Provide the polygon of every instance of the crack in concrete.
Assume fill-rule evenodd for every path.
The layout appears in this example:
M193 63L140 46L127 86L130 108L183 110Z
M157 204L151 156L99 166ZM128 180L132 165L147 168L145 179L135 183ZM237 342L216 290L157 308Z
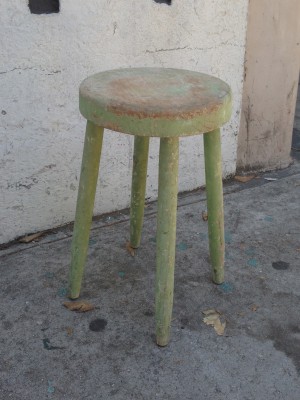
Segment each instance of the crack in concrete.
M184 46L184 47L171 48L163 49L165 48L160 49L150 50L146 50L145 53L151 53L164 52L173 51L182 50L188 48L188 46Z
M18 70L24 71L29 70L35 70L45 72L46 70L41 68L33 67L16 67L10 70L4 71L0 71L0 74L5 74ZM46 75L50 75L59 73L63 72L60 70L56 70L52 71L47 71L50 72Z
M227 42L222 42L214 46L208 47L191 47L187 46L187 45L183 47L165 48L158 49L152 50L147 49L145 52L146 53L155 54L153 53L164 52L168 52L182 50L192 50L190 51L196 50L205 51L209 50L213 50L217 49L222 46L229 46L241 48L244 48L244 46L233 43Z

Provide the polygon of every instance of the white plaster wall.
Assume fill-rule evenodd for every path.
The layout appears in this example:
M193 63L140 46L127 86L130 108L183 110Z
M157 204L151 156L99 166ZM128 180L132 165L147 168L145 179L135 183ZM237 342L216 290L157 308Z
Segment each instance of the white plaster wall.
M74 220L76 197L84 136L85 122L78 112L78 86L85 77L95 72L113 68L141 66L156 66L185 68L213 74L228 82L232 87L234 95L234 110L232 120L223 131L223 148L224 176L234 173L236 162L237 137L242 88L245 38L248 0L173 0L172 6L158 4L151 0L61 0L61 13L49 15L31 15L27 6L27 0L0 0L0 203L0 243L6 242L24 234L57 226ZM95 206L95 215L129 206L133 137L107 131L105 136L100 171L101 196L98 190ZM179 191L194 189L204 183L202 136L183 139L181 143ZM153 139L151 145L147 197L155 198L157 194L158 139Z
M300 65L300 0L295 0L249 0L245 66L245 79L243 88L241 122L238 142L237 165L239 169L249 171L261 171L284 168L291 164L292 160L290 156L294 119L294 114L297 96Z

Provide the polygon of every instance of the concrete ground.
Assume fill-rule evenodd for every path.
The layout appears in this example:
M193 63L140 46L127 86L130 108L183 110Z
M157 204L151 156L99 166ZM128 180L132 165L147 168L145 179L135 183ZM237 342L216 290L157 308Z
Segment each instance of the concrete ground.
M300 162L283 171L261 175L245 184L234 181L226 183L224 189L226 237L226 282L219 286L212 283L208 255L207 224L200 215L205 209L205 193L202 189L179 197L174 309L170 345L165 348L158 348L154 341L154 305L156 204L147 205L142 244L134 258L124 249L129 230L128 210L96 219L91 233L90 246L81 298L97 306L93 311L78 313L67 310L62 304L66 299L68 269L70 261L71 227L62 228L28 244L15 243L0 251L0 399L28 400L43 399L97 400L106 399L217 400L221 399L242 400L299 400L300 389ZM227 324L224 335L219 337L212 327L204 324L202 312L212 308L218 310Z

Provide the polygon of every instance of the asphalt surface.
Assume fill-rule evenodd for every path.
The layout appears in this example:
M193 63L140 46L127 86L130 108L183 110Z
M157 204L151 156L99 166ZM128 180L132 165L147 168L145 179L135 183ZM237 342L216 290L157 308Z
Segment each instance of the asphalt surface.
M129 236L128 210L100 217L94 221L91 233L89 252L81 298L97 307L87 313L76 313L65 308L72 226L49 232L33 243L13 243L0 251L0 400L68 399L73 400L94 399L175 400L179 399L232 400L298 400L300 390L300 164L296 162L286 170L260 175L247 183L229 182L224 185L226 241L226 282L218 287L211 280L208 249L207 224L200 215L206 209L204 189L179 196L174 305L170 345L165 348L156 347L154 336L154 306L156 203L147 206L141 247L133 258L126 250L125 243ZM203 322L203 310L216 309L226 323L224 335L219 337L214 329Z

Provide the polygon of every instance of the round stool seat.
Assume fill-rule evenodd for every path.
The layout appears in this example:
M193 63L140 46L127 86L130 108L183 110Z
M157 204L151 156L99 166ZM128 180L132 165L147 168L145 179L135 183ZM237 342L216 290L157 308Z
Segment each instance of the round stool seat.
M80 110L83 116L88 120L99 126L116 131L141 136L174 137L194 135L211 131L218 128L228 121L231 115L231 89L224 81L206 74L191 71L167 68L129 68L102 72L91 76L84 80L80 87Z

